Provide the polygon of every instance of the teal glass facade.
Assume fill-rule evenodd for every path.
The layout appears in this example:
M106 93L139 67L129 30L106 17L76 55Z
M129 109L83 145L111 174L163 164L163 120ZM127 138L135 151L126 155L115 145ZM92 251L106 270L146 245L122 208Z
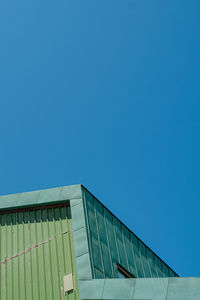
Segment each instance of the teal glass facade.
M166 264L132 232L120 221L105 207L89 192L83 187L82 188L83 198L87 228L87 231L91 264L92 268L93 278L119 278L119 273L117 265L118 263L122 266L136 278L153 277L177 277L178 275Z

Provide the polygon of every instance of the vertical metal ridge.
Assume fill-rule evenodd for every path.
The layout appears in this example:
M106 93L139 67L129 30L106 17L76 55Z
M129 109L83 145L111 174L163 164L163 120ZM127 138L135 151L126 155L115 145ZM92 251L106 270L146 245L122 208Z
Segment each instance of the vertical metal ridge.
M66 260L64 248L64 236L62 233L61 241L62 239L62 248L63 254L64 270L65 275L66 273ZM63 233L64 232L63 225L62 215L66 209L65 206L64 208L60 208L60 216L61 216L60 220L61 232ZM67 225L67 230L69 233L68 223Z
M45 272L45 276L46 292L47 298L52 299L54 298L53 290L52 277L52 269L50 255L50 247L49 243L44 245L43 246L44 260ZM49 237L48 230L48 215L47 208L43 209L45 210L41 210L42 222L42 239L43 241ZM50 292L51 289L51 294ZM49 286L50 284L50 288Z
M30 243L30 256L31 274L32 297L34 300L37 296L38 299L38 289L36 276L37 272L37 268L36 253L37 249L36 248L32 248L37 242L36 243L35 228L34 224L35 222L35 218L34 211L30 211L29 214L29 221L30 225L29 229Z
M55 299L54 296L54 290L55 292L53 277L52 266L53 268L52 263L51 251L52 253L51 248L50 242L49 244L48 242L49 254L50 265L51 277L51 281L52 291L52 295L53 297L51 298ZM47 213L47 236L49 240L50 237L49 224L49 220L48 209L46 209Z
M13 212L12 217L12 251L13 255L17 252L17 248L14 252L14 250L16 246L17 242L15 244L14 242L14 238L16 234L14 231L16 230L16 222L15 215ZM17 267L16 265L17 261L12 261L12 292L13 298L14 300L16 299L15 292L15 274Z
M58 208L59 216L59 218L58 225L60 229L58 235L61 232L62 233L60 239L60 250L62 254L62 260L61 265L63 265L62 272L63 275L66 274L66 267L65 254L64 250L63 235L64 237L63 231L64 233L62 221L63 212L63 208ZM61 279L60 286L60 293L64 293L63 288L63 282L62 278L63 279L62 275L60 275L60 281ZM61 296L62 298L62 295Z
M69 243L70 262L71 266L71 271L73 274L75 282L75 289L74 294L75 300L80 300L78 287L78 276L76 270L76 265L75 252L73 236L72 221L68 218L68 214L65 216L67 216L66 220L68 225L69 231L68 235ZM69 299L69 295L67 295L67 299ZM70 208L66 208L69 209L70 211Z
M20 261L18 258L17 263L17 272L16 277L17 275L18 292L18 300L20 300L20 277L19 273L20 265ZM18 215L16 212L16 219L17 235L17 253L19 253L19 228Z
M44 292L46 300L47 298L47 285L45 273L46 268L45 263L45 257L44 250L45 252L44 245L42 245L42 249L41 250L42 254L42 258L44 273ZM42 212L41 208L39 211L40 215L39 213L39 218L40 220L39 225L41 228L41 238L42 242L44 240L43 227Z
M56 255L57 269L58 280L58 284L59 290L58 288L58 293L60 292L61 284L59 270L59 261L58 252L57 241L58 237L57 236L55 216L55 209L52 209L53 223L54 230L55 236L56 237L55 240L55 251Z
M10 287L10 291L11 289L10 293L12 298L13 298L13 291L14 281L13 283L14 275L14 270L13 261L12 259L10 268L12 281ZM14 255L13 250L13 217L12 219L13 215L14 214L11 214L10 219L11 233L10 231L11 235L11 253L12 257Z
M4 246L2 260L6 259L7 252L6 251L7 247L6 249L7 241L7 231L6 220L6 216L4 216L4 243L2 243L2 246ZM6 300L7 294L6 277L6 264L4 264L3 266L2 264L3 282L2 291L4 299Z
M23 263L24 271L24 285L25 299L27 299L27 295L26 280L26 266L25 268L26 264L25 255L23 257L24 265ZM22 223L23 227L22 225L23 239L23 247L25 250L25 231L24 226L25 228L24 223L24 217L25 217L23 213L22 215Z
M40 288L39 273L39 256L38 254L39 250L37 246L36 251L36 256L37 272L37 277L38 293L38 300L42 300L44 299L40 299ZM35 240L38 245L39 242L37 232L37 223L36 214L36 210L34 213L34 218L35 216L34 220L35 234Z
M34 300L33 297L33 289L31 284L30 283L33 282L33 275L32 260L32 253L31 250L28 254L28 255L30 259L30 268L31 282L29 282L30 287L32 298L32 300ZM31 248L31 234L30 219L30 213L28 210L28 230L29 244L29 248Z
M5 291L6 295L5 300L7 300L7 290L8 292L7 283L7 262L5 262L5 268L4 266L5 270ZM5 246L6 244L5 255L5 261L7 258L7 253L8 255L7 250L7 243L8 237L7 239L8 235L8 232L7 234L8 229L7 224L7 216L5 218L6 220L5 224L6 222L6 233L5 240L6 238Z

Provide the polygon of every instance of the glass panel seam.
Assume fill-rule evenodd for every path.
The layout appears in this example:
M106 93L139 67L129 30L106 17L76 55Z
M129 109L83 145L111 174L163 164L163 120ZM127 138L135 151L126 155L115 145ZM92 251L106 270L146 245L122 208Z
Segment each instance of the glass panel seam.
M115 242L117 251L118 261L120 263L121 263L120 258L118 246L117 240L115 227L114 223L114 219L112 215L112 220L113 230Z
M129 272L130 272L130 268L128 260L127 252L125 243L124 236L123 225L121 224L122 227L121 228L122 230L121 231L123 243L124 248L125 252L126 259Z
M99 230L98 222L97 218L96 209L95 201L97 201L93 198L94 211L96 224L97 228L97 233L99 246L100 252L101 260L103 271L104 279L105 277L105 272L103 260L102 250L100 237Z
M143 272L143 276L145 277L146 275L144 269L142 256L141 251L141 250L140 246L141 240L139 244L138 242L138 250L140 259Z
M152 276L153 278L152 273L149 260L148 252L148 248L146 248L146 258L149 270L151 278Z
M132 255L134 260L136 273L136 274L138 278L138 271L136 262L135 253L134 252L133 245L130 233L129 231L129 238L131 247Z
M109 254L110 261L111 265L111 269L113 278L114 278L113 261L112 260L110 248L110 245L108 237L107 226L105 218L105 208L103 208L103 213L104 223L106 235L107 242Z

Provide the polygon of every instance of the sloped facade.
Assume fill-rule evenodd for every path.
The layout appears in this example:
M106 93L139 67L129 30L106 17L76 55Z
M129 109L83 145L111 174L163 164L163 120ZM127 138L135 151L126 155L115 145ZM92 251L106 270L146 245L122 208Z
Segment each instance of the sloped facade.
M82 188L85 210L85 215L87 226L87 230L92 268L93 278L119 278L119 273L117 265L119 264L129 271L130 274L137 278L148 277L175 277L178 275L168 266L154 253L131 231L115 216L104 206L88 191L84 188Z
M96 299L129 299L176 300L189 299L193 300L200 299L200 278L181 278L122 223L85 188L81 185L69 186L0 197L0 300L33 300ZM68 277L72 278L73 284L68 282ZM74 286L69 288L70 284Z

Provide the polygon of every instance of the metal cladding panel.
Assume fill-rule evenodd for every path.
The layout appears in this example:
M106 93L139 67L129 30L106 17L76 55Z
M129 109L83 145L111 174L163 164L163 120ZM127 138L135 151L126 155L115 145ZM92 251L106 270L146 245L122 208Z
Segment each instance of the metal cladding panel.
M121 222L88 191L83 187L83 196L85 211L90 254L93 276L93 278L117 278L120 276L117 265L118 263L131 273L135 277L174 277L179 276L172 270L134 234Z
M188 278L174 277L172 278L152 278L110 279L102 279L84 280L80 280L80 290L82 299L87 300L108 300L159 300L200 300L200 277L192 278Z
M0 300L50 300L79 299L78 282L76 271L75 260L73 246L73 237L70 210L69 206L52 207L48 206L46 208L42 208L8 212L3 212L0 216ZM63 286L63 276L72 272L75 276L75 284L76 288L74 292L64 295Z

